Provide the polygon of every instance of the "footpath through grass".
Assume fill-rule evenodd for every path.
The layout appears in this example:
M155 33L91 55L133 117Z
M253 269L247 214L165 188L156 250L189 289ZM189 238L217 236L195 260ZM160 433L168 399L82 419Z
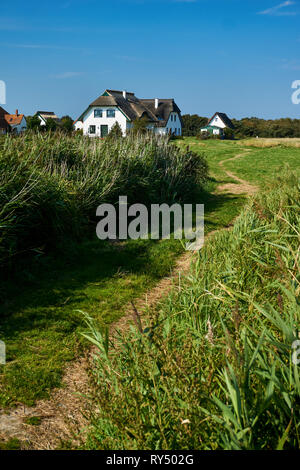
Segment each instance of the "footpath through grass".
M225 163L226 169L232 172L242 179L263 187L270 180L287 169L300 173L300 147L295 145L294 139L258 139L235 141L205 140L203 141L196 138L188 137L178 141L178 145L182 148L189 146L191 150L200 154L204 153L210 168L211 173L218 181L226 183L235 181L224 175L222 168L218 165L220 161L228 160L242 153L242 157Z
M5 341L7 349L7 364L0 367L0 405L6 407L20 403L31 405L38 399L48 397L53 387L60 385L64 367L82 353L87 344L80 335L84 328L83 318L77 311L82 310L95 318L98 327L103 327L116 320L124 314L129 301L138 297L158 282L160 278L168 275L177 258L182 252L181 244L177 241L130 241L119 244L104 243L95 240L68 247L54 259L50 257L37 257L36 266L24 271L14 284L1 286L1 295L7 297L0 310L0 339ZM212 193L218 184L230 181L219 166L219 161L233 157L244 150L242 145L238 142L207 141L203 143L193 138L189 138L176 142L180 147L189 146L192 151L206 155L214 180L206 184L206 189L200 202L205 204L205 233L227 226L238 214L245 201L245 197ZM241 177L254 181L255 163L252 167L244 158L227 163L229 169L236 170ZM282 159L297 167L297 162L289 149L281 155L282 149L268 149L279 163ZM264 177L270 178L274 170L264 149L258 149L259 164L265 166L267 172ZM246 159L255 154L255 149ZM263 183L263 176L258 181Z
M89 437L83 444L84 449L131 450L154 450L158 449L243 450L300 449L300 377L298 364L300 312L299 302L300 286L299 268L300 217L299 178L291 173L284 173L274 183L251 201L239 216L231 230L221 231L211 238L201 251L189 274L165 301L142 318L142 329L134 329L108 342L97 331L90 320L90 338L100 349L94 365L95 387Z
M0 309L0 339L6 342L7 354L7 364L0 367L0 405L5 408L21 403L32 406L37 399L48 397L53 387L60 386L64 369L68 362L82 354L87 345L80 334L84 328L84 321L78 310L88 312L96 321L99 328L104 327L124 315L129 302L138 297L157 283L163 277L169 274L177 258L183 251L180 241L129 241L113 244L99 241L95 236L94 240L63 247L56 257L37 255L34 263L29 265L28 269L24 268L14 283L2 283L1 294L5 300ZM212 193L218 182L214 181L207 184L198 203L205 203L205 233L228 225L239 212L245 198Z

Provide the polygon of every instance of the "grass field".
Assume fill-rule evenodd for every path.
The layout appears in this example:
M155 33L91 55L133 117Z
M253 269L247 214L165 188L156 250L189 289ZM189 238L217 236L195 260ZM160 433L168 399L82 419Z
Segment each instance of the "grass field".
M127 242L121 245L100 244L98 239L69 247L55 259L46 257L23 275L18 284L18 295L15 294L15 285L6 287L7 299L1 310L0 336L7 344L7 365L1 369L0 404L6 407L21 403L32 405L39 398L47 397L53 387L60 385L65 364L81 354L87 343L82 340L80 333L84 328L83 317L77 312L82 309L95 319L98 327L103 327L123 315L129 302L156 284L159 279L169 273L182 248L179 242L165 241L159 243L147 241ZM245 179L262 185L287 163L292 168L298 168L299 149L277 147L269 149L254 149L245 146L243 142L201 141L191 138L176 141L181 148L188 146L194 152L206 155L213 180L208 183L200 201L205 203L205 233L227 226L237 216L245 202L243 195L216 194L212 192L218 184L232 182L219 165L220 161L227 160L250 149L249 154L231 162L226 163L226 167Z
M156 284L160 278L168 275L178 256L183 250L179 241L131 241L114 244L100 242L96 238L79 244L63 245L54 259L51 255L37 256L34 263L29 265L28 269L23 269L13 282L2 283L1 294L5 299L0 309L0 338L5 341L7 348L7 365L1 367L0 405L6 408L20 403L31 405L38 399L48 397L52 388L60 385L63 371L66 364L82 353L86 344L80 334L84 327L83 317L77 310L84 310L96 319L99 327L107 325L116 320L125 313L128 303ZM206 232L227 226L238 213L244 202L244 198L233 195L212 194L217 182L213 181L207 183L200 202L205 203L206 217ZM16 283L19 287L16 296Z
M177 144L182 147L189 146L193 151L205 154L212 173L220 181L229 182L231 178L224 177L224 173L218 165L220 161L226 160L232 158L238 154L244 153L243 157L227 163L225 168L235 173L238 176L256 184L263 185L286 168L300 172L300 150L298 146L300 139L251 139L239 141L222 141L214 140L202 141L195 138L184 138Z
M298 449L300 445L299 431L300 415L299 401L300 395L299 366L292 360L293 344L298 338L300 320L299 295L300 290L299 267L299 229L300 221L299 178L290 172L281 174L246 206L230 231L221 231L208 240L188 276L165 301L142 317L142 327L134 329L109 342L90 326L90 336L100 350L94 364L95 386L89 436L83 447L89 449L134 449L267 450Z

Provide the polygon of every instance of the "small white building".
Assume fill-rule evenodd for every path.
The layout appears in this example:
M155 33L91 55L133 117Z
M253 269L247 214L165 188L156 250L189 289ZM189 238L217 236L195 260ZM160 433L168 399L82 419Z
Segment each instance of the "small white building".
M54 112L44 111L38 111L37 110L36 115L40 120L40 126L45 126L48 119L52 119L56 121L57 122L59 122L59 118L57 116Z
M224 129L227 128L234 129L234 125L225 113L220 113L218 112L214 114L214 115L208 122L207 126L201 128L201 132L207 132L208 134L219 135L224 135Z
M171 134L178 135L182 135L182 125L181 112L173 99L139 99L132 93L124 91L111 90L107 89L104 93L87 107L87 108L74 123L74 130L83 129L83 134L92 137L106 137L115 123L118 122L124 136L132 128L134 120L145 118L147 121L147 128L161 135Z

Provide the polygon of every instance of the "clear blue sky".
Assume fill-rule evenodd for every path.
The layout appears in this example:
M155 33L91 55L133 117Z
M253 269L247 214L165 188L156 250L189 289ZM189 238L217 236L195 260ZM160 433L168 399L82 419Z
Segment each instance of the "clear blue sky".
M15 0L2 2L0 22L0 80L5 80L7 87L7 110L11 112L17 108L26 114L33 114L38 110L53 110L59 115L68 114L75 118L97 97L107 88L132 90L141 98L174 98L183 112L209 116L218 111L227 113L231 117L257 116L267 118L287 117L300 118L300 106L291 103L292 81L300 79L300 0L106 0L90 0L34 1Z

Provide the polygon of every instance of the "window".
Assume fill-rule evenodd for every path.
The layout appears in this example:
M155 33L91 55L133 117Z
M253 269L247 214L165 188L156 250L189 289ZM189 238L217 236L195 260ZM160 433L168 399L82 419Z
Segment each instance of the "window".
M174 121L176 121L176 115L174 115Z
M171 115L171 121L173 121L173 115Z
M103 113L101 109L95 109L94 111L94 115L95 119L97 117L102 118Z
M115 116L115 110L107 110L107 118L114 118Z
M96 126L94 125L90 125L89 128L89 134L95 134L96 132Z

